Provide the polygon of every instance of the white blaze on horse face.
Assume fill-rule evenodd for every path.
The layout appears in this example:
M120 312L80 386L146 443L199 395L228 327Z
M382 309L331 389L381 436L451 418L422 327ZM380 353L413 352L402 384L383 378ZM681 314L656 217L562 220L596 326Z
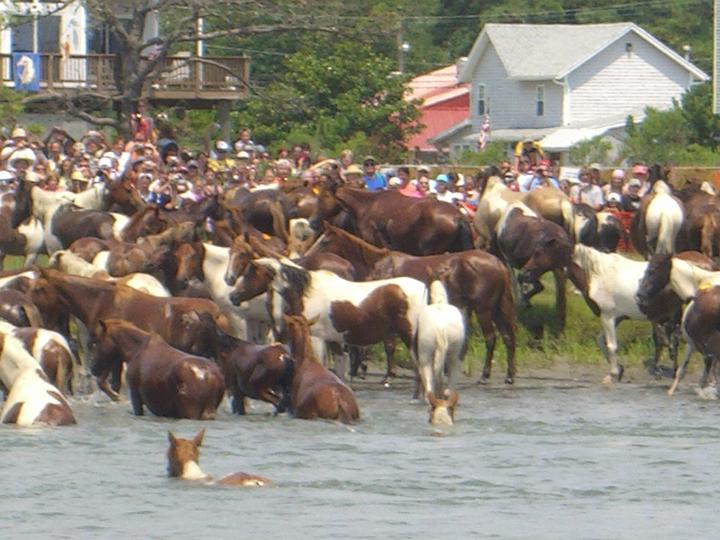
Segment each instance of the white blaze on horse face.
M110 213L114 220L112 228L112 236L117 240L122 240L123 238L122 234L125 228L128 224L130 220L129 217L122 214L116 213Z
M190 368L193 373L197 379L203 380L206 379L208 374L207 371L193 365Z
M436 425L453 425L454 423L448 407L444 405L439 405L433 409L431 416L431 424Z

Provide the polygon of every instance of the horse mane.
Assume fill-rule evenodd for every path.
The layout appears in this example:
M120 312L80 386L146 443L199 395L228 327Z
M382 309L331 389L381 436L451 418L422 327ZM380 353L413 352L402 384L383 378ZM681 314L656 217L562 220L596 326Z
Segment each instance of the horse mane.
M348 242L359 252L359 256L370 269L377 261L387 256L392 254L392 250L378 247L336 226L330 224L326 222L325 225L326 232L330 232L335 234Z
M662 179L658 179L653 185L652 192L657 195L658 194L663 194L672 195L672 191L669 185L665 183Z
M280 272L282 277L287 282L289 287L300 296L302 297L310 284L311 280L311 276L308 271L298 266L281 263L281 268Z
M600 274L604 272L611 262L621 256L613 253L607 254L590 247L579 243L574 245L573 259L587 274Z

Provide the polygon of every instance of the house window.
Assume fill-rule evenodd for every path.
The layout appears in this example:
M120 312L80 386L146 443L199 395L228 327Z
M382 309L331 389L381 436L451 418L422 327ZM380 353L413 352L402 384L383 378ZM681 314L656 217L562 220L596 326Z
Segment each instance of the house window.
M478 115L483 115L490 114L490 107L489 98L487 95L486 88L486 84L479 84L477 88L477 95Z
M37 29L38 53L59 53L59 36L61 16L44 16L37 19ZM33 52L33 21L27 21L13 28L12 33L12 52Z
M545 94L545 85L538 85L536 89L536 116L544 116Z

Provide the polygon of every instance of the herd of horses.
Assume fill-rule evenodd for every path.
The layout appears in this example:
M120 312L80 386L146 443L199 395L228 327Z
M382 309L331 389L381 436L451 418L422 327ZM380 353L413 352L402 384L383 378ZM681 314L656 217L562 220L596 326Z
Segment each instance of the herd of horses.
M331 180L317 187L293 183L276 190L249 191L241 187L173 212L146 205L126 180L106 181L78 194L48 192L21 180L14 192L3 193L0 209L0 255L23 255L26 268L0 273L0 382L7 392L0 417L2 423L67 425L76 422L67 394L100 390L115 401L126 384L133 414L211 420L227 393L234 413L245 414L248 399L262 400L298 418L324 418L351 424L360 418L360 409L347 380L363 370L368 347L382 342L387 357L386 384L396 373L395 354L398 338L408 350L417 374L415 397L428 401L432 423L452 424L458 400L457 383L471 325L477 323L486 345L481 384L490 379L498 333L507 354L506 384L513 384L516 376L517 305L526 306L543 288L540 277L550 271L556 282L556 309L561 332L565 322L568 279L600 319L603 335L600 344L610 366L605 382L620 381L624 369L619 360L616 325L626 318L651 321L656 347L654 373L663 348L667 345L675 365L674 393L694 350L706 359L701 387L715 389L719 341L720 275L712 258L720 253L720 206L715 195L693 185L677 192L657 178L633 220L630 236L643 261L613 253L626 232L614 215L571 203L561 191L547 187L525 194L511 192L497 177L482 178L478 210L472 220L453 205L432 199L412 199L393 191L372 193ZM191 456L188 475L200 475L196 456L202 435L189 447L171 434L171 448ZM677 361L681 333L688 343L681 365ZM40 253L49 254L48 269L35 266Z

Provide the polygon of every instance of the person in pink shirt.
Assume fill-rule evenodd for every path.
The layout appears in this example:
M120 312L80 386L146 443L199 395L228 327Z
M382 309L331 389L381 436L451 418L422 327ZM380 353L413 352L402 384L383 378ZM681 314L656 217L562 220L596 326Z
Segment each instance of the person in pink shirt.
M418 191L415 186L410 181L410 172L408 167L402 166L396 170L396 176L400 179L402 183L398 190L401 193L406 196L416 198L421 198L425 195Z

